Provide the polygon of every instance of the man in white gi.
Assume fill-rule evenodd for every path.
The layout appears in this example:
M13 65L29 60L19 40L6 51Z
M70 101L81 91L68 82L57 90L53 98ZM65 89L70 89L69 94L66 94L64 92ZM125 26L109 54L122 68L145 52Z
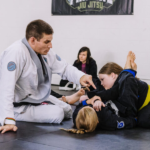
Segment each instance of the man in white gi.
M86 75L71 65L67 64L65 61L57 59L60 58L49 48L52 48L53 30L51 26L45 22L41 20L35 20L30 23L27 27L26 32L26 38L25 38L14 43L3 52L0 58L0 121L1 125L0 130L3 134L7 131L16 131L17 129L15 120L22 121L32 122L49 123L59 123L66 117L71 117L72 113L70 105L67 104L50 95L51 91L51 80L52 74L59 74L61 77L77 84L81 84L89 87L91 84L95 89L95 86L92 81L92 76ZM53 104L49 105L40 105L45 101L49 101ZM14 103L17 107L14 107Z

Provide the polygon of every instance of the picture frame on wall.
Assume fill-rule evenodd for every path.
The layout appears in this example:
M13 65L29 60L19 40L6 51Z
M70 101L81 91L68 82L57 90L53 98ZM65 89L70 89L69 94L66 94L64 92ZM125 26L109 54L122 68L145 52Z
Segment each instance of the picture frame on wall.
M134 0L52 0L52 14L55 15L133 15L133 12Z

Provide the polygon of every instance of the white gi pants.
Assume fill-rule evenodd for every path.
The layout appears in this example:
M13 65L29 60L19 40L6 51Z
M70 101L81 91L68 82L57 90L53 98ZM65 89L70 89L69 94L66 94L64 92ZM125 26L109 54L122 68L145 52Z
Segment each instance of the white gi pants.
M49 101L53 103L53 104L44 105L40 105L36 106L30 105L29 106L25 105L18 107L14 107L14 110L15 120L18 121L34 122L41 123L61 123L64 118L71 118L72 116L72 109L70 105L62 101L51 95L50 95L48 99L45 101ZM24 113L20 113L25 109L26 106L27 108Z

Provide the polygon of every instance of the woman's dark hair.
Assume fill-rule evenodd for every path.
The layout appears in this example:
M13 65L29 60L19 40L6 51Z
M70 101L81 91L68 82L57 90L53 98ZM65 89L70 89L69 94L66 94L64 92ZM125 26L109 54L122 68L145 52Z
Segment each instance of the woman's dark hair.
M77 63L81 63L80 62L79 56L81 52L83 52L87 51L87 56L86 63L89 64L89 61L92 59L90 49L87 47L83 47L79 50L77 58Z

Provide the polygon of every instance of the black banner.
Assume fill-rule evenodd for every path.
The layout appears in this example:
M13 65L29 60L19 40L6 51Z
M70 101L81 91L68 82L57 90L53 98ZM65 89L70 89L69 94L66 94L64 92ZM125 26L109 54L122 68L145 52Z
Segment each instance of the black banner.
M55 15L132 15L133 13L133 8L134 0L52 0L52 14Z
M133 8L134 0L52 0L52 14L55 15L132 15L133 13Z

